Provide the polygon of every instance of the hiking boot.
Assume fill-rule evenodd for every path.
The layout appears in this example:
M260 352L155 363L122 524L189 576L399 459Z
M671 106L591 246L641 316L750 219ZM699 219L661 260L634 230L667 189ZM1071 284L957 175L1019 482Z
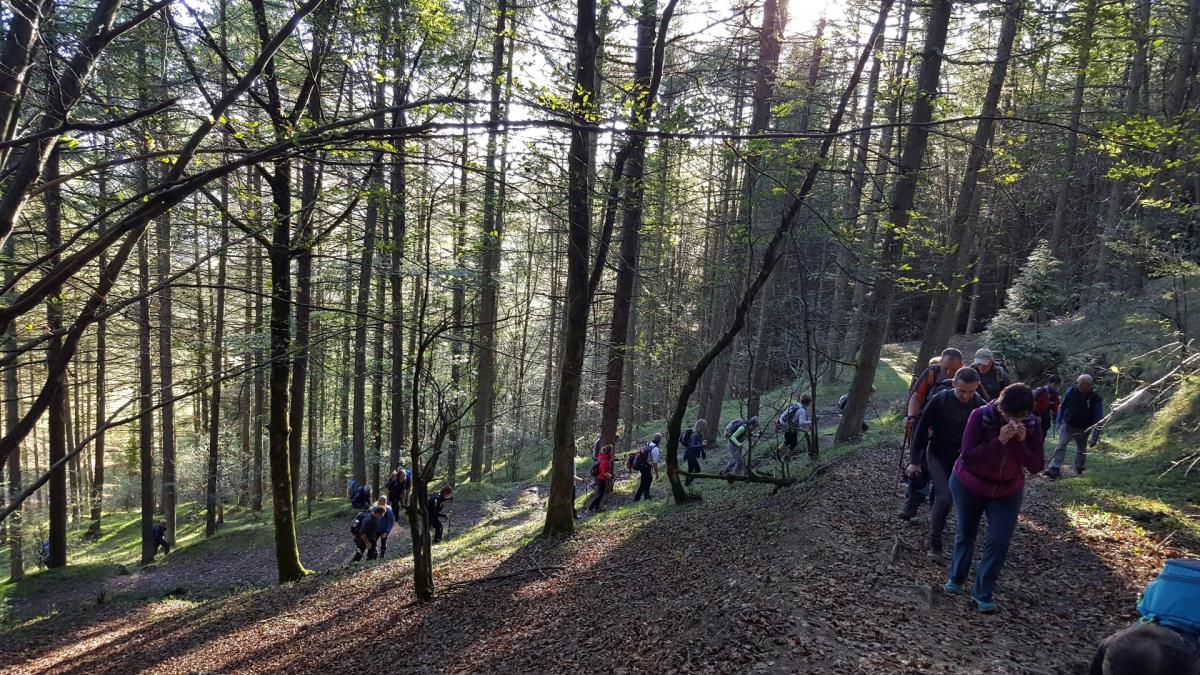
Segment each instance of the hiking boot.
M971 595L978 609L981 613L988 614L994 613L998 611L998 607L995 602L980 599L977 596Z
M917 508L906 506L895 515L902 520L908 521L915 517L917 513Z
M1085 470L1084 468L1078 468L1075 470L1075 474L1077 477L1083 475Z
M954 581L953 579L948 579L943 588L944 592L949 595L956 595L961 590L962 586L961 582Z
M1060 478L1061 474L1061 469L1053 467L1045 470L1042 475L1051 480L1056 480Z
M935 542L930 542L928 546L926 556L929 561L934 562L942 562L944 557L942 544L939 540Z

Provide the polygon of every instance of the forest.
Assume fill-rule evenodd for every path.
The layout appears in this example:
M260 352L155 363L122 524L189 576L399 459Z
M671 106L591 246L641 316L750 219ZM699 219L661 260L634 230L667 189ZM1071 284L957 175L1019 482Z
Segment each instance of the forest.
M0 5L0 672L303 672L357 666L373 672L1085 672L1101 639L1137 619L1138 595L1168 560L1200 557L1200 0L4 0ZM975 532L964 535L963 463L973 461L956 427L952 478L930 472L924 384L978 393L1005 423L996 445L1045 439L1019 470L1012 551L997 590L998 617L977 617L970 602L944 599L968 579ZM400 638L368 657L347 646L375 607ZM393 556L371 538L366 564L358 513L385 496ZM1004 519L988 509L985 557L971 593L980 611L996 609L984 579ZM237 645L284 638L295 650L260 653L258 662ZM1070 408L1094 394L1099 408L1085 424ZM944 559L936 523L951 509Z

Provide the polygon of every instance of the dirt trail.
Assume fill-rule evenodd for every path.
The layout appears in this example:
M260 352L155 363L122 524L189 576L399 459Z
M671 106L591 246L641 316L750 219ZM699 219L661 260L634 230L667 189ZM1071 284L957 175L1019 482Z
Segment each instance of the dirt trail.
M999 615L981 616L966 597L947 597L940 591L946 568L926 561L922 548L923 528L898 525L893 516L902 492L895 479L895 449L864 451L839 465L818 484L769 496L759 485L737 490L732 500L664 511L662 517L621 507L631 487L620 488L603 520L561 544L537 540L504 559L482 555L437 567L438 599L428 606L414 606L408 584L390 563L338 578L320 576L300 584L192 607L124 607L66 619L59 616L0 639L0 657L16 672L90 673L147 670L162 672L324 672L353 669L368 672L509 673L513 672L866 673L1081 673L1097 640L1132 620L1137 593L1173 551L1116 517L1081 518L1070 515L1037 480L1030 483L1019 529L998 590ZM382 621L390 638L361 650L363 630Z
M102 579L68 580L54 586L53 592L13 598L11 610L15 617L26 619L95 604L102 597L105 603L120 599L156 598L171 594L195 599L216 597L240 588L271 586L278 578L270 533L269 512L260 525L266 535L234 539L227 537L211 545L202 542L164 557L145 567L131 567L126 575L114 564L111 574ZM303 563L312 572L325 572L346 566L355 551L348 529L354 510L347 505L343 516L303 524L297 535ZM402 513L388 540L387 558L406 558L412 547L406 518ZM452 525L457 530L469 528L484 516L485 503L474 503L455 508ZM527 492L527 486L510 489L499 501L509 507Z

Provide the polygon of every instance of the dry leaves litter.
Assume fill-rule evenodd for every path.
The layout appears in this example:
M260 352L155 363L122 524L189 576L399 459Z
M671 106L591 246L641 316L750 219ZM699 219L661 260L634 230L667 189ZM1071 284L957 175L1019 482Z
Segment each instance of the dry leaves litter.
M670 510L662 518L620 517L622 494L612 501L617 517L563 542L535 541L508 556L477 555L438 567L439 598L428 606L413 605L404 561L395 560L354 572L338 567L287 587L266 587L213 601L115 605L57 615L0 638L0 660L7 672L320 672L358 670L362 672L863 673L1082 673L1098 639L1133 620L1137 593L1174 551L1120 518L1087 519L1057 503L1039 481L1030 481L1022 518L998 592L999 615L980 616L968 599L944 596L945 568L925 561L922 526L899 525L892 515L899 502L891 450L866 450L809 487L768 496L762 487L746 486L733 501Z

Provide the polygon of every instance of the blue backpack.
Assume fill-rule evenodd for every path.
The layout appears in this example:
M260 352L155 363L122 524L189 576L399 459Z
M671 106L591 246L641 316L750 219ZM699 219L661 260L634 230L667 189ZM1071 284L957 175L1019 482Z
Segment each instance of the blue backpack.
M1171 628L1200 635L1200 559L1169 559L1158 577L1148 584L1137 607L1143 622L1155 622Z

